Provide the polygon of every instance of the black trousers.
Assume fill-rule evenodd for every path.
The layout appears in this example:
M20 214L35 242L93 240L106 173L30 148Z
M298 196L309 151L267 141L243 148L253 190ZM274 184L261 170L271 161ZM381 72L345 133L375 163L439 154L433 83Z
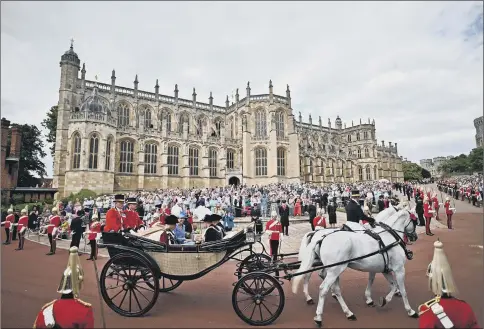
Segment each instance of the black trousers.
M270 240L270 245L272 257L275 262L277 260L279 245L279 240Z
M50 252L54 252L53 249L53 237L51 233L49 233L48 236L49 241L50 245Z
M420 226L424 226L425 224L425 220L423 214L424 213L419 213L417 214L418 216L419 224Z
M90 240L89 242L91 250L90 258L95 258L96 260L97 256L97 247L96 240Z
M71 242L70 247L75 247L79 248L80 243L81 239L81 234L79 233L77 233L72 235L72 239Z
M10 243L10 228L5 228L6 238L5 243Z
M283 234L287 236L288 236L288 224L287 226L283 226Z
M311 219L309 220L311 227L312 231L316 230L315 229L313 222L313 219Z

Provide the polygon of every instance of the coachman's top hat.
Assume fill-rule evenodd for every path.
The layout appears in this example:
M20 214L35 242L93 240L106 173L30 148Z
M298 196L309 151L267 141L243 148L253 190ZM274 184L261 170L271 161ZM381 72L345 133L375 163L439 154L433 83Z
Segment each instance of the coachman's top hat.
M216 214L212 214L210 215L206 215L203 220L205 222L219 222L222 218L222 217Z
M360 191L358 190L352 190L352 197L360 197Z
M129 199L128 197L127 203L130 204L137 204L137 199L134 197L130 197Z
M124 202L125 200L125 198L123 194L116 194L114 198L114 201L117 202Z
M178 217L174 215L170 215L165 218L165 224L170 225L176 225L178 222Z

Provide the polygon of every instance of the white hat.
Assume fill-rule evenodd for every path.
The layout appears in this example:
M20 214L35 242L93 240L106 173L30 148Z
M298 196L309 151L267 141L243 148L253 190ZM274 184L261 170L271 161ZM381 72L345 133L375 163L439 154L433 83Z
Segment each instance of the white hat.
M58 212L58 208L57 207L53 207L51 211L53 213L57 213Z
M10 205L10 208L6 211L9 213L13 213L13 205Z
M429 287L432 292L436 295L440 296L444 294L452 295L457 292L457 290L452 274L451 268L447 258L443 249L443 243L437 240L434 244L434 255L432 261L429 265L427 269L427 275L429 278Z
M450 197L446 197L446 201L450 201Z

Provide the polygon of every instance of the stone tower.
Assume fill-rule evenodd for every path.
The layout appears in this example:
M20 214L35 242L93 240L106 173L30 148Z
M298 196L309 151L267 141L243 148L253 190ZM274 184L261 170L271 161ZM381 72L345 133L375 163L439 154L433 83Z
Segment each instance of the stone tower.
M68 153L68 126L70 113L74 111L74 106L76 102L78 75L80 68L80 60L74 51L73 46L73 40L71 40L70 49L65 52L61 57L60 65L61 69L61 75L59 92L57 124L54 163L53 187L58 188L59 195L64 195L65 177L67 162L69 158Z

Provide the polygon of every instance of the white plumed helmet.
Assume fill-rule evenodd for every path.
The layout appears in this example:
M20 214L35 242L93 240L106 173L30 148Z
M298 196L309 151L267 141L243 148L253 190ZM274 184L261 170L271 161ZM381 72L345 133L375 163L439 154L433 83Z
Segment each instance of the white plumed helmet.
M432 261L429 265L427 269L427 275L429 279L429 287L432 292L436 295L440 296L444 294L452 295L457 292L457 288L454 281L450 265L443 249L443 243L437 240L434 244L434 255Z
M274 209L271 213L271 217L274 217L272 218L277 217L277 213Z

